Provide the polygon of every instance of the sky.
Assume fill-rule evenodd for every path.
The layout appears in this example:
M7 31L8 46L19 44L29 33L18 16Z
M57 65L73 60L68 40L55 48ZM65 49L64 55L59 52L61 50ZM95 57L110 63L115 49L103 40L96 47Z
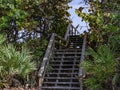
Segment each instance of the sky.
M82 11L88 13L88 5L84 5L86 4L82 1L84 0L72 0L72 2L68 3L70 4L68 5L73 7L67 11L71 14L70 18L73 22L73 24L72 22L73 26L77 26L79 23L79 28L78 29L81 34L84 30L87 31L88 27L88 23L84 22L82 22L82 18L78 17L76 13L75 14L75 9L77 9L82 6L83 7L87 7ZM87 27L86 28L86 26L87 26Z

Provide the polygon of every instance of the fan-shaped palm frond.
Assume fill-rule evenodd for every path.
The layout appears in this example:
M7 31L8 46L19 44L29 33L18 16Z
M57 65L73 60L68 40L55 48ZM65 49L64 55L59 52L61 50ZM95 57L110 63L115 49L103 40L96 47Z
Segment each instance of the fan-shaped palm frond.
M23 47L21 51L17 51L15 47L14 46L10 44L6 45L3 46L2 42L3 43L5 39L3 39L3 36L0 36L0 45L1 43L0 50L0 80L7 80L11 78L13 78L14 75L19 75L24 77L30 73L31 71L35 70L35 63L33 62L31 62L31 58L32 58L30 54L30 51L27 49Z
M2 35L0 35L0 45L7 39Z
M103 88L102 84L103 85L111 80L112 82L112 78L115 74L116 68L116 63L115 58L112 52L111 52L109 47L105 45L101 45L101 47L100 45L97 51L95 51L91 48L89 48L88 52L89 52L93 59L91 60L86 60L83 64L83 66L86 72L89 76L86 80L85 78L85 82L86 86L87 86L91 89L89 90L98 90L96 89L103 90L100 88Z
M24 76L25 76L30 72L35 69L35 65L32 61L31 63L31 57L30 53L27 49L23 48L21 52L15 50L15 47L12 45L8 45L2 48L2 55L0 55L1 60L0 61L0 66L4 68L3 71L7 72L8 75L20 74Z

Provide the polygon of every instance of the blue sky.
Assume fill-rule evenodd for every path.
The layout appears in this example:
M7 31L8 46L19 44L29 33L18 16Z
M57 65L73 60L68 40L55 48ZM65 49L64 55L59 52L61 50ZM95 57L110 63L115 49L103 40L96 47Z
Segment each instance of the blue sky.
M82 7L89 7L87 5L85 5L85 3L83 2L83 0L72 0L72 2L69 3L69 6L72 6L72 8L67 11L71 14L70 18L73 21L73 25L76 26L79 24L80 27L78 29L82 33L84 30L87 30L87 27L84 26L89 26L87 25L88 23L82 22L82 18L78 17L77 14L75 13L75 9L77 9L82 6ZM87 13L87 10L88 10L87 8L84 9L83 12L86 12ZM81 28L81 27L83 27ZM81 29L81 30L80 30Z

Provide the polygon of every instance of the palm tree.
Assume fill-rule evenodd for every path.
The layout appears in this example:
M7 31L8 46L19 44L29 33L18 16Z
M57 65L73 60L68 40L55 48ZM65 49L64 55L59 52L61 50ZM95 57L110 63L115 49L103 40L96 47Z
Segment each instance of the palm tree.
M24 78L32 71L35 70L35 66L34 62L31 62L31 58L32 58L28 49L24 48L23 47L21 51L17 51L14 46L10 44L6 45L3 45L3 43L5 39L4 37L0 35L0 81L6 82L8 85L12 80L16 81L14 77L16 75L18 75Z
M116 73L115 74L116 68L116 61L114 55L111 51L109 47L106 45L103 45L99 46L97 51L93 50L95 49L89 48L88 51L89 55L93 58L89 59L88 59L83 63L82 64L88 77L86 78L84 82L86 86L90 88L90 90L108 90L108 88L113 88L112 87L113 83L112 83L114 78L112 77L115 77ZM109 86L107 87L107 85L111 85ZM109 89L110 90L112 89Z

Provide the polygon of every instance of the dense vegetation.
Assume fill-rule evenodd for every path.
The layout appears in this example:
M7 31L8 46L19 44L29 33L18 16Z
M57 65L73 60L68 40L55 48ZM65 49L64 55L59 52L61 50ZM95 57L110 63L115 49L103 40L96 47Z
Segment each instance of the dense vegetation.
M16 42L20 39L22 39L25 41L27 41L29 39L38 37L42 36L41 33L45 35L47 35L46 33L56 32L57 33L62 34L60 35L64 34L66 27L70 21L68 19L69 14L67 11L69 8L67 4L69 2L64 0L59 1L55 0L54 1L50 0L48 0L45 2L37 0L25 0L27 1L21 0L0 0L0 11L1 9L0 16L0 32L3 33L7 34L7 37L10 42ZM21 30L21 35L19 35ZM60 30L61 28L61 32ZM23 31L24 29L24 33Z
M26 78L29 74L31 72L34 70L35 70L35 63L33 62L31 62L32 57L31 57L30 53L27 48L22 47L22 50L21 51L17 51L15 47L11 44L9 44L5 43L5 37L2 35L0 35L0 88L2 88L12 86L20 86L22 85L20 81L18 80L22 79L26 79ZM21 77L20 79L17 77Z
M3 85L5 87L6 85L11 86L9 83L11 83L12 84L16 82L16 78L20 78L17 82L19 81L20 84L25 85L26 83L33 86L36 85L37 79L37 71L40 66L40 64L44 55L49 38L53 32L54 32L62 36L64 36L66 29L68 25L71 21L68 19L69 13L66 11L70 8L67 3L71 1L70 0L66 1L66 0L20 0L0 0L0 32L6 39L5 43L7 43L4 48L4 46L2 42L1 44L1 48L0 52L4 53L3 56L0 56L0 89ZM23 73L24 67L28 62L28 67L24 68L29 68L29 70L25 69L27 70ZM7 63L11 62L9 66L2 64L2 60L6 62ZM25 45L30 51L30 52L26 49L21 48ZM2 72L5 72L3 73L5 77L4 79L2 75L1 76ZM10 80L7 80L8 77L10 77ZM20 62L21 63L23 64L19 66ZM27 61L22 61L22 60L26 60ZM1 52L1 51L5 51L3 52ZM12 63L15 62L14 64ZM14 78L15 75L16 77Z
M76 12L78 15L78 16L82 17L83 20L89 23L90 28L87 34L88 38L87 44L88 46L87 53L88 57L87 55L85 62L81 65L83 66L85 70L86 78L84 79L84 83L87 88L91 90L114 90L117 88L115 87L120 87L120 83L118 82L120 78L120 71L119 73L120 65L120 27L120 1L118 0L101 0L101 2L98 0L85 0L90 6L89 10L89 14L83 13L82 10L84 7L82 8L81 6L80 8L76 10Z
M70 8L67 3L72 0L0 0L0 34L1 32L0 39L0 89L6 87L18 86L28 84L32 86L36 85L37 79L36 75L46 48L50 35L54 32L62 36L64 36L67 26L71 21L67 18L71 15L66 11ZM120 81L119 83L120 75L120 38L120 1L118 0L83 0L90 5L89 14L83 13L82 10L85 7L81 7L75 11L83 20L89 23L90 28L86 34L87 36L87 49L86 58L85 62L80 65L84 67L86 77L84 78L84 82L86 89L93 90L114 90L118 87L120 87ZM25 47L23 46L27 46L27 50Z

